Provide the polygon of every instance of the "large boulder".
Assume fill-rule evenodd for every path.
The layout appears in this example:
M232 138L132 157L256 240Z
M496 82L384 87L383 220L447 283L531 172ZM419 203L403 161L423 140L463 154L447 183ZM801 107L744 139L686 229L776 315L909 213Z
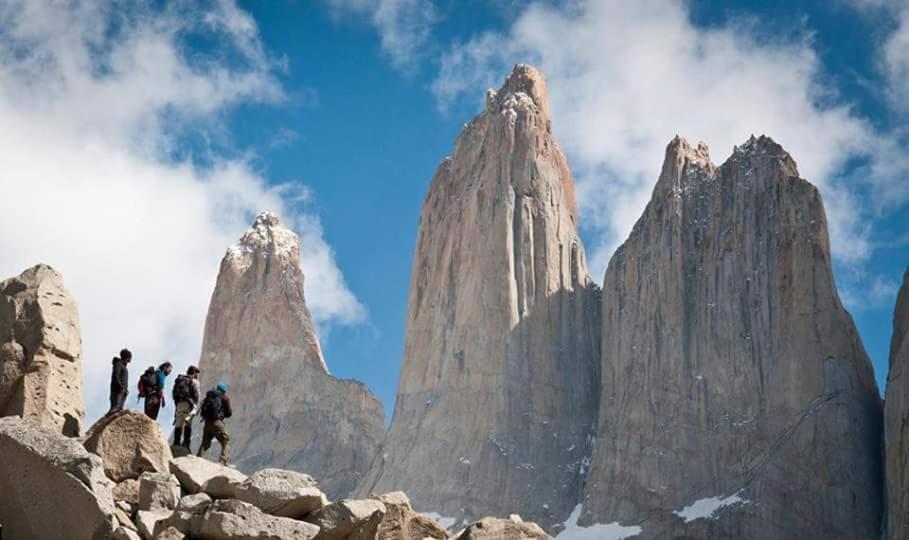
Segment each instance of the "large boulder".
M493 518L484 518L471 524L458 536L456 540L552 540L551 536L535 523L522 521L519 517L513 516L507 519Z
M201 525L200 536L207 540L280 540L290 539L307 540L316 537L320 529L312 524L296 520L268 515L249 503L233 500L218 500L213 503L206 512Z
M446 540L448 536L447 531L440 525L430 518L415 512L412 507L409 499L405 493L400 491L377 495L371 495L370 499L379 501L385 506L386 514L379 525L376 538L380 540L423 540L428 538L440 540Z
M318 525L320 530L317 540L371 540L376 538L379 526L386 513L385 505L377 500L343 500L328 505L306 518L308 522Z
M112 482L106 478L99 458L85 450L77 440L68 438L56 431L17 417L0 418L0 522L7 538L61 538L102 539L110 537L116 528L115 509L112 494Z
M276 516L300 519L320 509L328 503L324 494L319 490L315 481L308 475L296 472L277 469L264 469L253 474L238 487L236 495L237 499L254 505L265 512Z
M115 501L123 501L128 503L131 505L137 505L139 501L139 483L138 479L130 478L116 484L112 491L113 496Z
M86 435L85 448L101 457L103 461L106 474L116 483L131 478L137 478L144 472L167 472L172 455L169 445L157 423L150 418L138 412L128 410L116 414L104 417L94 424Z
M138 529L140 536L145 540L150 540L154 538L156 527L158 523L167 519L172 515L172 512L164 510L159 510L147 511L139 510L136 515L135 523Z
M174 476L168 473L143 473L139 480L139 500L138 505L140 510L171 510L175 509L181 498L181 492L180 485Z
M212 502L212 498L208 495L202 492L189 495L187 495L181 498L177 506L177 510L192 513L200 513L205 511Z
M235 497L239 486L248 478L244 474L230 467L225 466L194 456L187 456L171 460L170 465L170 471L174 474L185 491L190 494L204 492L216 499Z
M65 288L60 274L47 265L38 265L25 271L17 277L0 282L0 416L22 416L67 436L80 436L84 421L84 405L82 395L81 341L78 312L73 298Z

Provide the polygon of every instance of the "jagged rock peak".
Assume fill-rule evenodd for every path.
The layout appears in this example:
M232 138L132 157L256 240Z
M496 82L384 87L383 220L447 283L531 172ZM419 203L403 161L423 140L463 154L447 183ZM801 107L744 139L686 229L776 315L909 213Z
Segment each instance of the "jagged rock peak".
M549 119L549 98L547 85L542 73L532 66L525 64L517 64L501 88L497 91L491 89L487 90L486 108L488 112L511 110L532 106L546 118Z
M909 426L905 420L909 415L909 342L906 338L909 334L909 269L907 269L897 300L894 315L889 368L885 404L885 437L887 508L886 538L890 540L905 539L909 533L909 467L906 463L906 457L909 453Z
M297 235L283 224L276 214L266 210L256 216L252 226L245 233L239 241L228 249L228 256L232 258L242 258L247 254L259 252L281 255L286 254L299 256L299 239Z

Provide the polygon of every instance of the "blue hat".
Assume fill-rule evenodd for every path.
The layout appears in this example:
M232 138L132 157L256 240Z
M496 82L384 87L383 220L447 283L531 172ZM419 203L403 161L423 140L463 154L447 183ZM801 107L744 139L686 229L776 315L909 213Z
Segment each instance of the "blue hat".
M227 385L223 383L219 383L216 388L219 391L223 393L227 393L228 391L228 385Z

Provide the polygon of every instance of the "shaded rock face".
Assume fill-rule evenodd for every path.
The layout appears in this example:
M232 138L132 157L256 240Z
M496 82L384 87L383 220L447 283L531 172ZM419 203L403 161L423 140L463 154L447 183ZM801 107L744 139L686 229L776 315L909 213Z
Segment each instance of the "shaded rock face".
M690 537L731 538L878 538L882 514L880 454L881 403L870 364L850 317L840 303L832 277L825 212L817 189L799 177L795 162L778 144L763 136L736 148L731 158L718 169L711 164L705 146L692 147L682 139L671 141L653 198L627 240L610 261L603 283L602 391L597 440L585 489L583 524L619 522L641 524L644 538Z
M227 423L231 438L231 459L240 469L249 472L266 467L277 467L307 472L319 477L322 488L331 498L348 494L368 468L386 430L381 403L361 382L336 379L328 373L313 323L304 298L304 276L300 267L299 239L272 214L267 212L256 217L253 227L229 250L223 259L207 317L200 365L204 391L220 382L229 383L234 415Z
M489 91L485 111L464 127L455 144L453 156L441 162L424 203L412 271L404 356L394 416L385 444L359 494L404 490L413 497L418 509L467 520L489 514L504 515L515 512L549 525L566 519L580 494L584 458L589 455L589 438L597 417L599 376L599 293L588 273L583 247L578 236L573 183L568 165L551 132L545 80L533 67L519 65L498 92Z
M62 276L47 265L36 265L16 277L0 282L0 416L20 416L36 420L41 424L69 436L79 436L84 422L84 405L82 395L81 342L78 313L75 302L63 284Z
M897 301L894 317L889 369L885 403L885 443L887 490L887 537L892 540L903 539L909 537L909 464L907 460L909 456L909 270L907 270Z

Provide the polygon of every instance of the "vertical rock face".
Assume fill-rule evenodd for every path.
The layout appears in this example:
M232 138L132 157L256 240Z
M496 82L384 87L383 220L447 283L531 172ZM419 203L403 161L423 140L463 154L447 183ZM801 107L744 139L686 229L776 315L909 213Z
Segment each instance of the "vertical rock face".
M608 266L603 285L602 393L597 440L585 489L583 523L633 522L644 527L642 538L694 537L701 538L877 538L882 515L880 453L881 403L870 364L851 319L839 301L831 270L825 213L817 189L799 177L794 160L771 139L751 137L718 169L711 164L705 146L693 147L678 137L669 144L663 170L648 207Z
M298 236L279 223L277 216L267 212L256 217L253 227L229 250L223 259L207 317L200 365L204 391L220 382L229 383L234 415L228 424L231 436L232 460L247 473L265 467L279 467L308 472L320 478L322 488L332 497L347 495L368 468L384 434L385 429L381 404L361 382L336 379L328 373L311 317L305 303Z
M515 512L547 525L565 520L578 497L598 406L599 358L599 293L589 276L577 228L573 184L568 165L551 132L545 80L534 68L519 65L498 92L488 91L485 111L464 127L455 144L454 155L441 163L424 202L412 272L404 357L393 421L383 449L360 493L406 490L420 510L464 519Z
M35 420L42 425L68 436L79 436L84 420L84 405L82 396L81 343L78 313L73 299L63 285L62 276L47 265L38 265L25 271L19 276L0 282L0 416L16 415Z
M903 539L909 537L909 455L909 270L907 270L897 301L893 324L893 332L885 404L885 429L887 496L887 537L892 540Z

